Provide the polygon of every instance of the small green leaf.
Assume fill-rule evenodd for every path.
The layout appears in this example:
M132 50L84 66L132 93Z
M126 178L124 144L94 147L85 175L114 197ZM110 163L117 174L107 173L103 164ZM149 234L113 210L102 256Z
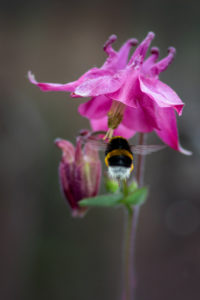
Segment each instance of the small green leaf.
M111 193L115 193L119 188L119 183L115 180L109 178L105 178L105 186L107 191Z
M120 204L120 200L122 199L123 195L120 193L116 193L118 194L113 194L101 195L94 197L90 198L86 198L80 201L79 204L81 206L104 206L108 207L110 206L114 206L118 204Z
M136 205L144 203L147 197L148 191L147 187L142 187L144 188L137 189L131 194L130 194L126 197L125 197L123 201L125 204L132 205Z

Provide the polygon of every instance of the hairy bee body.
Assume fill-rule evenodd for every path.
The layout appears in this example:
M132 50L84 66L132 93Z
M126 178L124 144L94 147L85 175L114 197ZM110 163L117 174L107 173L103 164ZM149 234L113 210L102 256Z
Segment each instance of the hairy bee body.
M165 148L164 145L130 145L127 139L120 136L116 136L106 141L97 136L106 133L104 132L94 132L90 134L86 131L82 131L80 136L84 141L90 143L94 147L99 150L103 150L105 153L105 163L108 168L108 175L112 178L121 180L125 180L129 178L131 172L134 168L133 161L133 153L137 155L147 155Z
M133 164L133 155L130 146L128 142L125 138L119 136L115 137L114 137L108 142L105 153L105 162L108 167L108 172L110 176L110 177L123 179L127 179L130 175L130 174L134 167Z

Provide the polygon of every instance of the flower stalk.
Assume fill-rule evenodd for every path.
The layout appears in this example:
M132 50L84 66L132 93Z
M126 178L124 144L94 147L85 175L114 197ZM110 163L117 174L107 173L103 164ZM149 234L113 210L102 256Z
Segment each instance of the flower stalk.
M135 245L136 235L140 209L140 205L135 205L134 208L130 207L127 210L125 235L124 264L124 293L123 300L133 300L134 293L134 289L136 285L136 276L134 260L135 250ZM139 188L143 185L144 171L144 156L138 155L136 175L136 178ZM138 145L144 145L146 139L145 134L139 132L139 138ZM126 183L124 183L124 192L127 188Z

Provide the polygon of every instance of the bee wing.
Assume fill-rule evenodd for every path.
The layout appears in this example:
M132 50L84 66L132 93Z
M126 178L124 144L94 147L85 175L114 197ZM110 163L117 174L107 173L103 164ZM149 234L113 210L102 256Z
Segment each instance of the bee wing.
M163 145L131 145L131 150L134 154L141 155L147 155L160 150L164 149L167 146Z
M89 136L91 137L86 137L88 138L84 139L83 140L84 143L88 143L97 150L104 151L106 150L107 144L106 142L101 139L93 137L94 136Z

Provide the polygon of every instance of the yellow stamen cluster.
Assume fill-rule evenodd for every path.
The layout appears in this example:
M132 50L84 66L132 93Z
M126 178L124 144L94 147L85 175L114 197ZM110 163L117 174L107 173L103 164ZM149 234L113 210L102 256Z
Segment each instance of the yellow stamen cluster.
M112 103L111 107L108 113L108 131L105 136L104 139L111 139L113 135L114 129L116 129L122 121L123 119L124 114L125 106L123 103L114 100Z

